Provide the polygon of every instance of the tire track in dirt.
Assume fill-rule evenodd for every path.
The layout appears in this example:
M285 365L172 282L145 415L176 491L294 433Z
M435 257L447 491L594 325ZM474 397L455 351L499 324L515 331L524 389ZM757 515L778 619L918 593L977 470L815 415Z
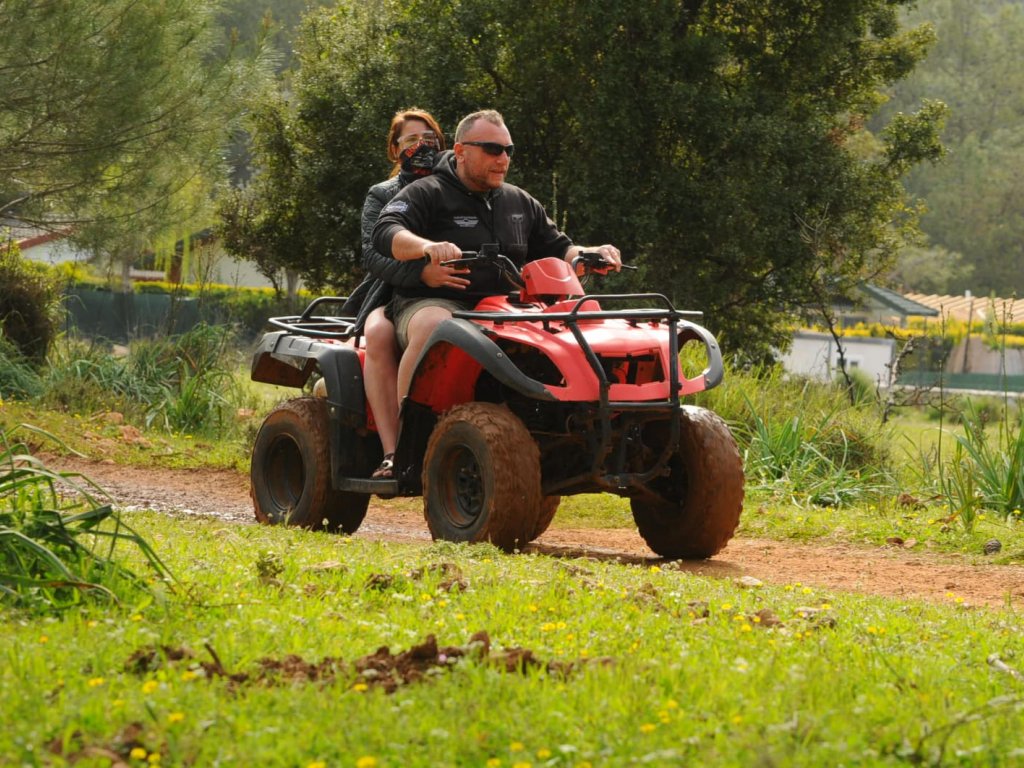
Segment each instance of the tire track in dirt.
M763 539L735 538L713 560L680 562L681 570L714 578L753 577L772 584L794 584L908 599L950 602L949 592L969 606L1024 606L1024 567L974 564L963 556L838 544L806 544ZM120 509L149 509L176 514L208 516L236 523L254 524L247 474L226 470L174 470L155 467L139 468L67 457L44 457L48 466L67 472L79 472L105 490ZM586 557L649 564L660 562L633 529L577 529L551 528L527 550L559 557ZM430 541L423 514L375 498L356 537L392 541Z

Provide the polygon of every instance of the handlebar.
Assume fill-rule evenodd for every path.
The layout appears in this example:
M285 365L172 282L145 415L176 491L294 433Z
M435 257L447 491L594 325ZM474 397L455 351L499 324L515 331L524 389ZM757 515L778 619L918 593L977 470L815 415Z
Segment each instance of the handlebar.
M585 268L582 274L587 275L591 273L606 274L611 269L612 265L607 261L601 253L594 251L582 251L572 260L572 268L577 274L581 274L579 268L580 264ZM633 265L621 264L621 269L637 270L637 267Z
M492 264L496 266L519 287L522 283L519 269L508 257L498 253L498 244L483 244L480 251L463 251L460 258L443 261L440 265L457 267L462 266L469 267L473 265ZM592 273L605 274L613 267L598 251L582 251L570 262L575 273L587 276ZM637 270L637 266L622 264L621 269ZM581 273L579 266L584 267Z

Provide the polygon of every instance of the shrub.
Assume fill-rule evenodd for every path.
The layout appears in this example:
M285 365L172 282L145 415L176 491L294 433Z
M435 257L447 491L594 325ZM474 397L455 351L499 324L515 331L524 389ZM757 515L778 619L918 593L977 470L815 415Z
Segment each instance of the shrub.
M713 410L729 422L744 455L745 469L751 487L782 493L820 505L837 506L865 496L885 492L891 485L892 468L886 429L879 423L874 403L852 406L843 387L785 375L779 365L745 371L729 371L722 386L698 396L698 403Z
M4 397L22 399L27 399L39 395L42 391L42 383L39 376L17 348L0 334L0 403Z
M41 366L45 361L47 353L59 330L61 297L61 285L58 277L49 267L31 262L23 258L15 244L0 245L0 334L8 339L25 359L35 366Z
M1014 420L1007 415L995 425L995 434L991 433L992 425L984 419L981 413L969 404L963 415L964 435L955 435L957 443L953 459L942 470L940 483L951 516L958 517L969 531L972 527L977 514L982 509L994 512L1004 518L1019 517L1024 507L1024 428L1019 417Z
M87 412L99 409L120 411L130 420L175 431L222 433L234 425L234 412L244 397L231 372L238 361L236 335L228 328L201 324L180 336L135 342L124 357L113 356L107 347L99 343L70 342L60 346L52 357L42 400L49 405L75 412Z

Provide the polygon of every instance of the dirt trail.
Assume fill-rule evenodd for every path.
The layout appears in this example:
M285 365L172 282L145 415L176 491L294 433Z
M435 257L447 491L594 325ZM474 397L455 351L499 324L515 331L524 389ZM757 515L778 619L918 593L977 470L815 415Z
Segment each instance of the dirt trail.
M969 564L964 557L888 548L870 548L841 545L801 544L760 539L736 538L712 560L685 563L682 569L718 578L754 577L768 583L813 586L887 596L949 602L951 593L968 605L1006 606L1024 604L1024 567ZM137 468L61 457L49 459L49 467L80 472L108 492L118 506L128 509L145 508L174 513L210 516L239 523L254 523L247 475L223 470L172 470L157 468ZM657 559L634 530L582 529L551 529L530 547L535 551L558 556L582 556L656 563ZM422 515L375 499L357 536L381 540L429 541L429 535Z

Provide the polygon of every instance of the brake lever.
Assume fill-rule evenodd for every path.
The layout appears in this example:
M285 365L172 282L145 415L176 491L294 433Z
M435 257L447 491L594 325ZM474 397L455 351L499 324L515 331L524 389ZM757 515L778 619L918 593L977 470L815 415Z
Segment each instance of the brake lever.
M438 263L442 266L467 266L470 264L485 260L486 259L478 255L467 257L461 257L457 259L446 260Z

